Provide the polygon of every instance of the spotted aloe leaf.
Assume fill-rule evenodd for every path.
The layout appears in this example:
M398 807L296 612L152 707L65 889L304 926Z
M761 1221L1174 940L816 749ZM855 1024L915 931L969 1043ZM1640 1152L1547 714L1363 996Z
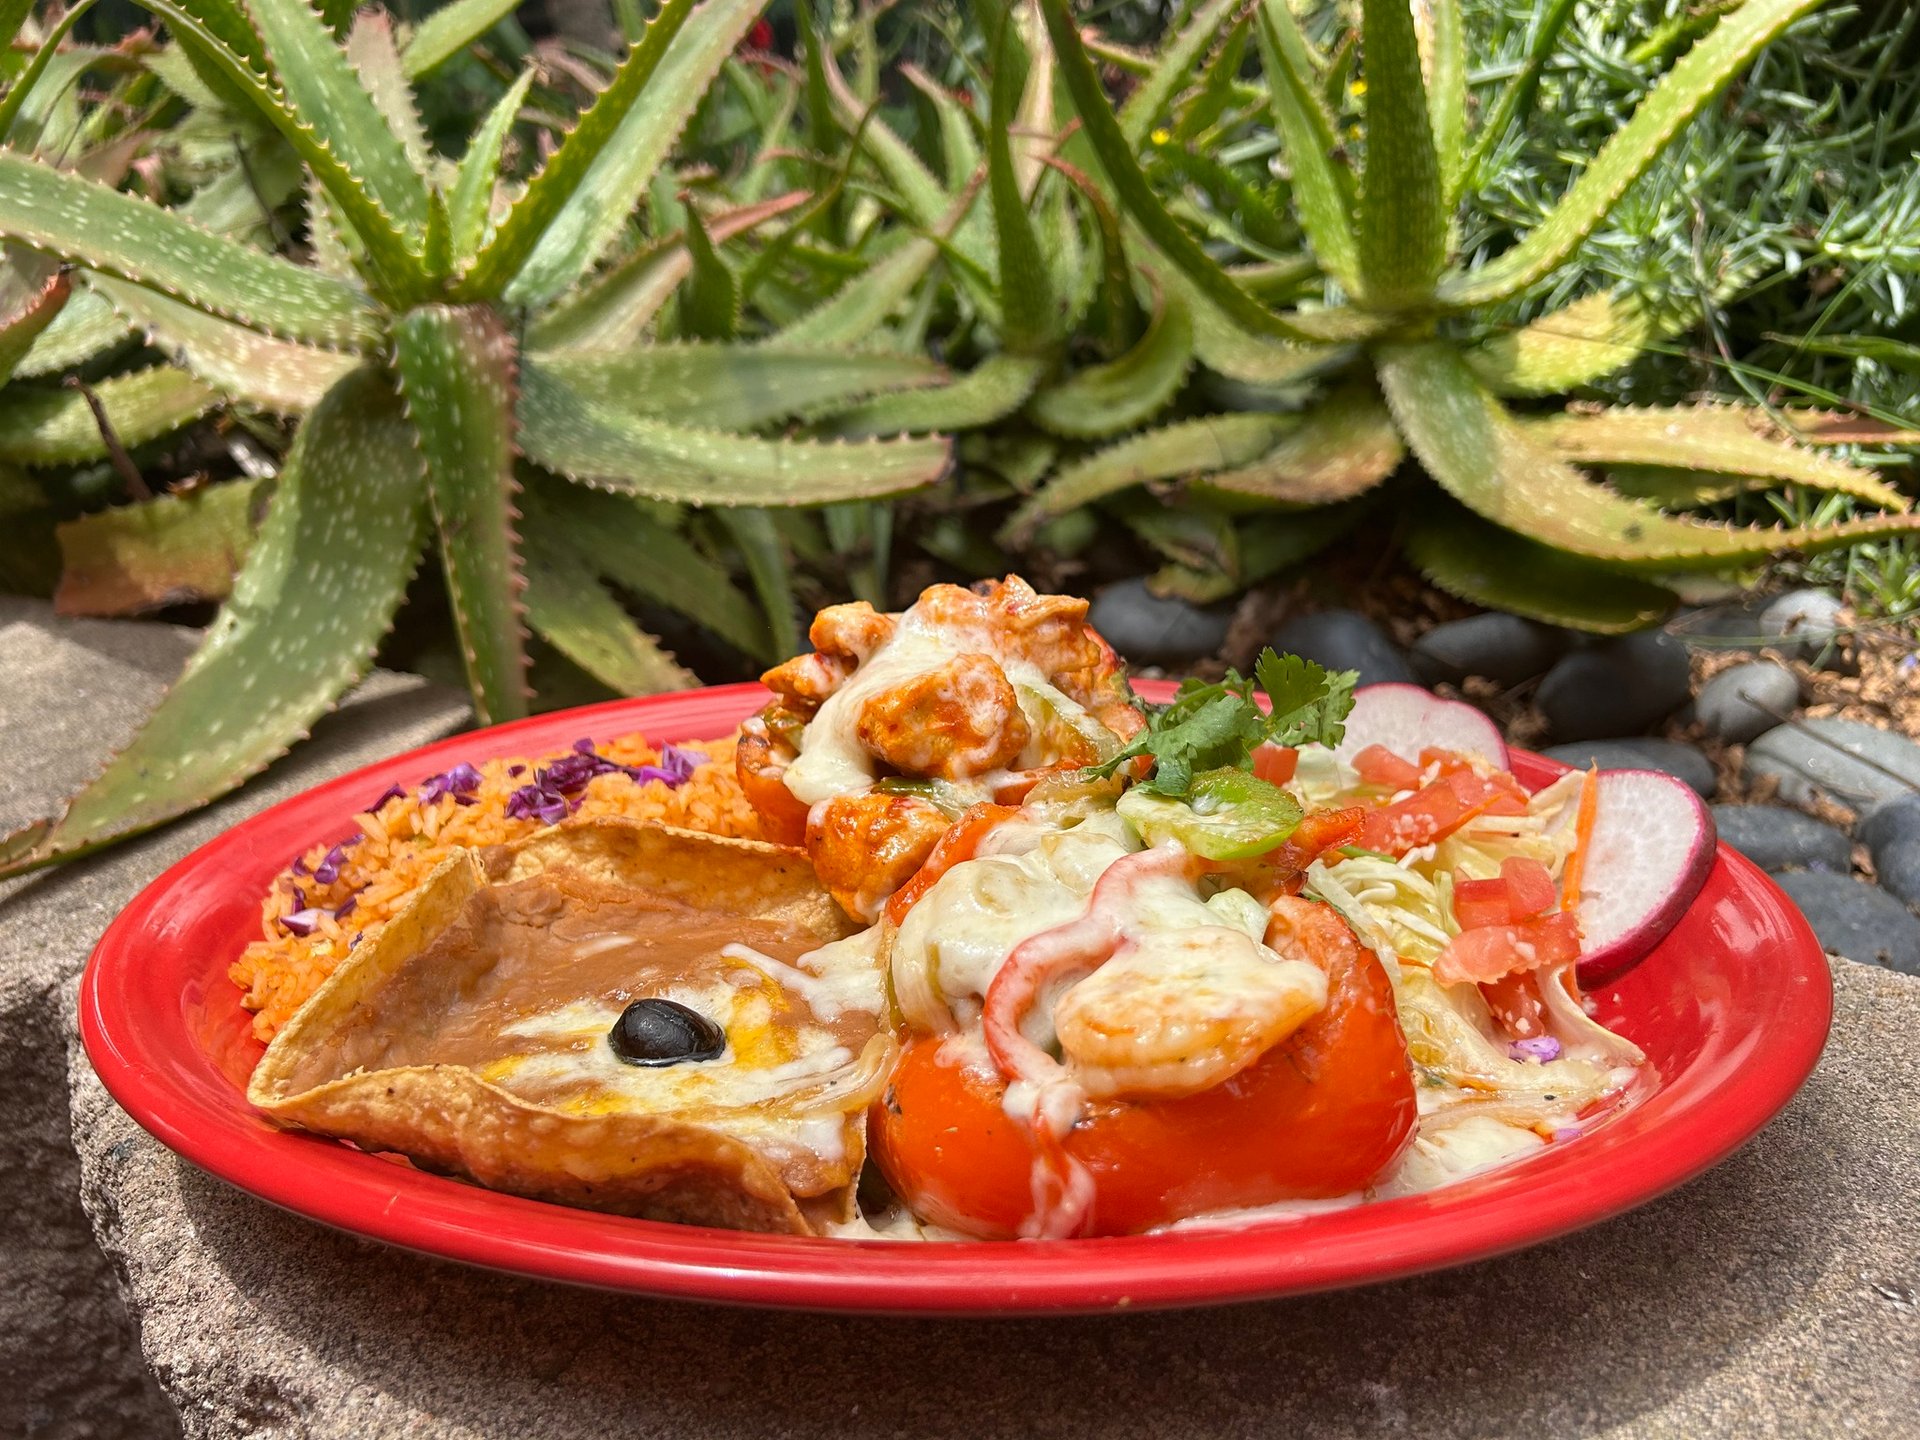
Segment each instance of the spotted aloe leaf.
M416 79L429 73L479 39L512 14L517 7L517 0L455 0L427 14L415 28L401 52L406 76Z
M1026 193L1016 167L1012 135L1019 98L1011 37L1014 27L1010 19L1002 25L992 85L987 143L989 193L997 251L998 277L997 297L1001 312L1001 332L1007 348L1017 354L1047 351L1058 339L1059 316L1048 265L1028 207Z
M533 322L528 333L529 348L552 352L627 352L645 343L651 323L690 273L692 261L682 234L675 233L633 251L569 293ZM709 238L718 245L805 205L807 193L796 191L712 215L707 221Z
M854 403L869 396L935 385L946 377L945 369L926 357L822 347L773 348L763 345L691 342L648 345L621 355L539 355L539 365L592 403L635 414L658 416L720 429L751 429L775 420Z
M489 112L458 165L448 200L453 254L459 267L469 266L487 237L505 143L526 99L536 72L527 68Z
M1441 175L1443 200L1449 208L1460 192L1466 169L1469 97L1466 49L1461 0L1431 0L1414 10L1435 151Z
M353 355L275 338L208 314L158 292L101 275L90 284L154 345L181 367L231 399L278 414L297 415L307 412L358 363Z
M1588 481L1571 465L1534 440L1479 383L1456 349L1438 342L1382 347L1376 352L1381 383L1402 435L1429 475L1453 497L1486 520L1553 548L1616 565L1667 571L1714 569L1762 560L1786 551L1816 551L1883 536L1920 534L1920 516L1905 514L1874 516L1826 526L1743 528L1669 515Z
M1208 0L1196 8L1181 31L1155 55L1150 71L1130 93L1119 114L1119 131L1136 150L1146 141L1156 120L1164 114L1177 94L1190 82L1192 70L1219 34L1220 27L1236 8L1239 0Z
M1251 412L1211 416L1175 423L1122 440L1061 469L1055 478L1020 507L1002 531L1003 543L1023 543L1047 520L1108 496L1150 482L1193 477L1250 463L1278 442L1295 423L1292 418Z
M410 170L418 177L431 177L435 162L404 66L390 16L383 10L370 8L353 15L345 44L345 56L376 111L402 149Z
M1522 292L1561 265L1602 222L1625 193L1712 98L1791 22L1819 7L1823 0L1750 0L1726 16L1667 73L1620 130L1615 133L1547 217L1516 246L1485 265L1446 277L1440 288L1441 299L1460 308L1482 305Z
M1193 360L1193 330L1190 312L1178 292L1162 295L1145 332L1131 349L1113 361L1081 370L1035 395L1027 412L1041 427L1067 437L1096 438L1123 433L1148 421L1172 400L1187 376Z
M753 603L735 586L726 571L642 511L631 498L559 483L550 477L531 477L524 498L529 533L580 558L591 572L625 590L683 614L748 655L769 659L767 630Z
M0 140L10 139L17 143L21 137L11 134L28 100L53 66L76 23L92 7L92 0L77 0L53 23L45 27L37 49L24 67L14 77L4 95L0 95ZM11 47L15 42L17 25L0 26L0 45Z
M1689 318L1682 311L1661 316L1633 295L1614 296L1602 291L1576 300L1514 331L1498 335L1465 352L1473 371L1497 394L1530 396L1560 393L1596 382L1628 365L1645 347L1677 329Z
M1027 401L1052 363L1044 357L1003 354L992 356L951 383L875 398L836 415L831 428L845 436L871 436L978 429L1013 414Z
M1268 309L1233 280L1167 209L1147 178L1114 113L1080 35L1070 0L1039 0L1056 54L1060 77L1069 92L1086 138L1120 203L1171 264L1238 326L1255 334L1300 339L1304 333Z
M959 189L981 165L982 158L965 97L947 89L910 61L902 61L898 67L898 74L919 91L933 109L939 129L943 173L948 190Z
M1367 511L1365 502L1354 502L1293 513L1261 516L1239 524L1237 538L1237 568L1232 572L1173 561L1152 575L1148 586L1157 593L1174 594L1197 604L1212 604L1308 560L1353 530Z
M0 235L29 247L159 291L200 308L289 339L348 348L369 344L378 337L378 314L359 288L213 234L146 202L12 154L0 153Z
M1302 382L1353 357L1353 349L1346 344L1296 344L1250 333L1234 324L1220 309L1175 276L1167 276L1170 292L1182 295L1191 314L1196 358L1207 368L1230 379L1253 385L1284 385Z
M128 616L167 605L225 599L253 540L254 509L262 493L262 482L244 479L183 493L168 494L86 515L57 527L62 564L54 604L61 615Z
M523 599L529 625L551 645L599 681L622 694L642 695L696 687L700 682L640 626L581 558L551 541L538 529L529 531L523 544L526 584Z
M1624 633L1656 625L1674 610L1678 597L1660 585L1604 567L1482 521L1459 505L1437 500L1425 505L1405 535L1407 556L1434 585L1464 600L1544 622L1597 633Z
M1229 515L1206 506L1169 505L1138 489L1110 499L1106 508L1131 532L1170 563L1237 576L1240 568L1238 533Z
M0 841L0 873L12 874L82 853L148 829L225 793L284 753L367 669L418 560L424 508L418 449L391 385L375 371L362 370L341 382L303 424L278 481L272 504L227 602L180 678L138 734L68 806L63 816Z
M543 303L561 294L600 260L627 227L629 215L695 110L706 89L758 15L766 0L705 0L689 25L686 0L666 0L625 64L528 187L476 264L472 280L480 289L512 279L507 294L519 304ZM508 261L523 255L523 261L502 269L495 254ZM663 31L666 39L656 47L656 33Z
M773 511L734 507L718 511L719 519L742 558L766 619L771 654L783 656L801 651L797 601L794 593L791 558Z
M393 328L400 388L424 456L427 494L437 530L456 633L478 717L484 725L526 715L529 697L520 598L522 579L515 528L517 483L514 476L516 356L512 338L496 315L486 307L430 305L408 312Z
M529 358L520 413L522 448L529 458L559 473L637 495L689 504L798 505L897 494L933 483L945 475L951 455L947 441L933 438L839 442L756 438L653 419L597 402Z
M33 388L14 386L0 400L0 459L31 467L75 464L106 459L111 453L86 392L78 388ZM220 398L212 389L185 371L162 365L104 379L89 390L119 443L133 447L176 430L214 408Z
M1371 308L1395 309L1427 299L1446 257L1448 215L1429 113L1412 8L1406 0L1362 0L1362 47L1367 80L1364 97L1367 149L1357 202L1356 239L1361 285Z
M1635 408L1613 407L1591 414L1571 412L1522 420L1526 435L1560 457L1582 465L1622 465L1676 467L1792 483L1854 496L1891 510L1905 511L1912 502L1870 471L1776 437L1764 412L1742 406L1712 406Z
M71 293L71 281L49 262L30 266L7 262L0 264L0 385L4 384L38 338L66 305Z
M739 279L712 242L696 206L686 205L685 245L690 264L687 282L677 294L675 316L680 339L722 341L732 339L738 327L741 300Z
M247 0L249 11L258 28L288 107L364 186L369 196L417 242L423 236L428 215L424 180L340 46L306 0Z
M1309 243L1324 269L1350 291L1358 289L1358 261L1353 230L1354 195L1352 173L1339 159L1341 149L1332 116L1321 97L1308 48L1287 0L1261 0L1257 33L1272 114L1291 170L1294 206Z
M65 373L82 365L105 357L131 340L131 326L92 288L92 274L77 271L81 282L73 287L66 302L13 365L13 377L35 378Z
M1324 505L1355 498L1387 479L1406 453L1388 409L1371 383L1346 384L1308 411L1302 423L1279 439L1270 450L1248 463L1207 475L1195 488L1231 505Z

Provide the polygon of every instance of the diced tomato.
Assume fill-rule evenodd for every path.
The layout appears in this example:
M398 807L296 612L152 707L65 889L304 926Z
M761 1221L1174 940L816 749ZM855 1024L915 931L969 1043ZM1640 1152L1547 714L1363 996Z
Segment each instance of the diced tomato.
M1392 752L1382 745L1374 744L1363 748L1354 758L1352 762L1362 781L1368 784L1383 786L1394 791L1415 789L1419 787L1422 772L1420 767Z
M1529 857L1510 857L1502 862L1500 879L1507 889L1512 919L1519 920L1541 915L1555 908L1558 898L1556 888L1550 872L1543 862Z
M1255 776L1274 785L1284 785L1293 779L1297 771L1298 751L1293 748L1264 743L1255 749L1253 756L1253 768Z
M1360 839L1368 812L1358 806L1344 809L1315 811L1305 815L1286 843L1262 858L1280 872L1302 872L1316 859L1329 850L1354 843Z
M1512 814L1512 801L1505 788L1468 770L1445 774L1413 795L1369 814L1361 843L1369 848L1397 856L1445 837L1481 813Z
M1465 930L1451 941L1433 966L1434 977L1444 983L1497 981L1509 975L1577 959L1580 952L1580 934L1573 916L1557 913L1517 923Z
M897 926L940 877L955 865L973 857L982 839L997 825L1018 812L1014 807L983 802L968 809L940 838L920 869L887 900L885 918Z
M1422 748L1419 758L1419 768L1423 770L1437 766L1441 774L1446 774L1473 770L1473 763L1470 757L1460 752L1434 747Z
M1466 878L1463 872L1456 870L1453 893L1453 908L1455 917L1463 931L1513 923L1510 891L1504 879L1496 878L1481 880Z
M1535 972L1519 972L1494 981L1481 983L1480 989L1492 1015L1514 1039L1534 1038L1546 1033L1546 1010Z

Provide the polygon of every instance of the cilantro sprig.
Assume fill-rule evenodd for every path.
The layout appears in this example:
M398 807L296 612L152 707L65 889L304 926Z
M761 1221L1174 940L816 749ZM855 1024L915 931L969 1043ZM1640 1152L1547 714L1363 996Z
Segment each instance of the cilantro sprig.
M1125 747L1091 772L1105 778L1143 754L1154 760L1152 774L1140 785L1146 792L1180 798L1189 794L1195 774L1225 767L1250 769L1254 750L1264 742L1290 747L1308 743L1337 745L1344 734L1344 719L1350 710L1357 671L1330 672L1314 662L1267 648L1257 657L1252 678L1230 669L1220 682L1185 681L1167 705L1148 708L1148 725ZM1263 713L1255 697L1263 690L1271 703L1271 713Z

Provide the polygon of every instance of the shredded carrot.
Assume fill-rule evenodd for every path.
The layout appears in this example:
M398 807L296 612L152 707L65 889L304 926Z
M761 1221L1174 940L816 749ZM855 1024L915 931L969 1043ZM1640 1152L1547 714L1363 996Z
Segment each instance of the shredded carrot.
M1563 874L1561 908L1564 913L1575 914L1580 903L1584 866L1588 857L1597 814L1598 792L1598 774L1596 766L1591 766L1583 778L1576 820L1575 843L1567 859Z

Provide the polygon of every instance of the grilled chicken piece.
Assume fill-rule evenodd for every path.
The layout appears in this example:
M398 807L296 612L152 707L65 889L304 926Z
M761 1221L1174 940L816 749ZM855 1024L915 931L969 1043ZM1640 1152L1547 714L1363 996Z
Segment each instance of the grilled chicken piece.
M985 655L965 654L868 699L860 710L855 733L866 750L891 768L909 776L961 779L1003 767L1019 756L1031 733L1014 688L997 662Z
M887 897L918 871L951 822L946 812L924 798L872 790L835 797L821 805L817 822L808 828L807 845L818 879L849 914L862 921L876 920Z

